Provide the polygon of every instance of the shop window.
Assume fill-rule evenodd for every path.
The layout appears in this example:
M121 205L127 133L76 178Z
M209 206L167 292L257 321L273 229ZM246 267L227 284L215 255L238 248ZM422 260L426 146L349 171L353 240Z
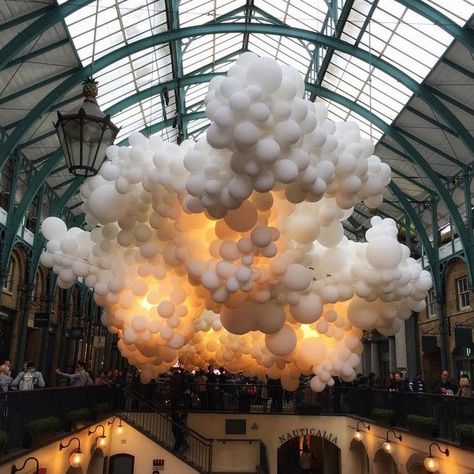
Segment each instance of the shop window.
M427 299L427 313L429 318L437 317L436 316L436 300L435 296L434 289L430 289L428 292Z
M466 276L456 280L458 310L462 310L470 307L470 295L468 277Z

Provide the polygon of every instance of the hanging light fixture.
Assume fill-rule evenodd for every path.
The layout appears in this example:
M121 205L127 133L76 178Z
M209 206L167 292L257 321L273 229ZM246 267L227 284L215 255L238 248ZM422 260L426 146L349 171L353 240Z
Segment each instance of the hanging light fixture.
M107 439L105 433L105 429L103 425L97 425L95 429L93 430L89 430L88 433L89 436L95 433L100 427L102 430L102 435L98 436L96 440L96 443L98 447L103 448L107 445Z
M449 450L447 447L445 450L441 449L441 448L438 443L432 443L429 447L429 455L425 458L424 462L424 466L427 471L430 472L434 472L438 471L439 467L439 461L433 457L432 452L432 448L433 446L437 448L441 453L447 455L445 456L449 456Z
M110 120L110 115L105 115L100 109L96 101L98 90L98 83L92 78L87 78L83 83L84 102L79 109L62 114L58 111L58 122L54 123L69 171L74 175L86 177L96 175L105 158L107 147L113 144L119 130Z
M121 418L120 418L117 416L116 416L110 421L108 421L108 425L113 425L114 422L117 418L119 421L119 423L117 427L117 434L122 434L124 429Z
M72 441L77 441L78 443L78 447L72 451L70 455L69 462L71 467L81 467L84 461L84 455L81 450L80 438L74 437L70 439L68 443L64 445L60 442L59 450L61 451L66 448L70 445Z
M388 430L386 434L386 439L382 445L383 449L386 453L391 454L393 451L393 446L391 442L389 440L389 434L392 433L394 437L400 441L402 441L402 437L401 435L397 435L393 430Z
M35 462L36 466L34 473L37 474L39 473L39 468L40 470L38 458L34 457L28 457L24 462L22 466L19 468L15 465L13 465L11 469L11 473L13 474L17 472L21 471L25 469L27 463L31 460L32 460Z
M361 441L363 437L362 432L359 427L360 424L366 429L370 431L370 425L360 420L357 423L356 427L356 431L354 433L353 438L357 441Z
M65 158L68 169L72 174L85 177L96 175L105 158L107 147L113 144L119 130L110 120L110 115L105 115L100 109L96 100L98 93L98 83L93 77L99 1L97 1L92 55L90 76L82 83L83 87L84 102L79 108L63 114L58 111L58 121L54 124Z

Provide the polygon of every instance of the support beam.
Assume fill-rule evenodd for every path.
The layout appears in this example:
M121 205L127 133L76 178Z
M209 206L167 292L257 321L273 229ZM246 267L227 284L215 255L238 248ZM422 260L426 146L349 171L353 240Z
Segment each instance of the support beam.
M411 106L407 105L408 106L405 106L403 110L406 110L428 122L446 132L456 137L458 137L458 136L455 131L452 130L449 126L445 125L423 113L417 109Z
M426 88L388 62L346 42L310 31L274 25L260 24L254 24L216 23L180 29L176 31L168 31L151 36L126 45L98 59L94 65L94 70L97 72L127 56L159 44L167 43L185 38L203 35L237 32L241 33L246 32L258 34L281 35L322 44L352 55L368 63L393 77L415 93L443 118L456 132L467 148L474 154L474 139L457 117L435 96L429 92ZM91 64L74 74L52 91L33 108L15 128L8 138L3 148L0 152L0 170L3 166L6 158L11 151L19 142L35 121L72 88L91 72Z
M397 2L414 11L436 25L441 28L456 39L471 52L474 52L474 36L468 28L463 28L459 26L438 10L432 7L424 1L416 0L396 0Z
M37 37L46 31L55 24L64 20L64 18L85 6L93 2L95 0L69 0L60 6L56 6L53 10L42 16L22 31L6 44L0 51L0 70L2 70L15 56L19 51L21 51Z
M4 70L14 66L20 65L26 62L30 61L34 58L54 50L67 44L71 44L69 38L66 38L53 43L46 46L32 51L22 56L14 58L9 62L0 70Z
M178 143L187 138L187 130L186 125L182 122L181 118L185 113L186 109L185 98L185 92L181 84L181 80L183 77L183 55L181 43L181 39L169 41L172 68L173 74L173 78L177 80L177 85L175 89L175 98L178 133ZM180 28L179 17L179 0L165 0L167 22L168 30L177 30Z
M71 75L76 72L81 68L77 67L68 70L44 80L36 83L33 85L20 90L9 95L8 96L0 97L0 105L16 99L25 95L42 87L44 87Z
M20 16L11 19L4 22L0 25L0 32L29 21L40 16L48 13L55 8L54 3L45 7L37 9Z
M336 24L335 30L333 35L334 39L339 40L342 34L345 25L354 4L354 0L345 0L340 16ZM329 47L323 60L320 68L317 75L316 84L317 86L321 86L325 75L334 54L335 48ZM311 95L310 100L313 101L315 100L315 96Z

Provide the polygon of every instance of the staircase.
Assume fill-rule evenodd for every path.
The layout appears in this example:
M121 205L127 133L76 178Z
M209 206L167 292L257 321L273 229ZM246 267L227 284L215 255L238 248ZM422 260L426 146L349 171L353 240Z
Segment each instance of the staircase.
M159 411L158 407L138 393L130 391L125 391L125 409L120 412L120 417L129 424L153 441L202 474L212 474L212 440L208 439L191 429L187 430L186 439L188 446L186 450L182 453L177 453L172 450L175 442L175 438L173 434L173 425L176 426L171 417Z
M125 408L120 413L120 417L129 424L153 441L202 474L269 474L265 445L260 440L260 461L255 472L236 472L228 473L220 471L215 473L212 469L212 460L213 440L206 438L197 432L188 428L186 433L187 449L182 453L177 453L173 451L175 440L173 433L173 425L176 426L171 417L161 411L160 407L139 393L124 389Z

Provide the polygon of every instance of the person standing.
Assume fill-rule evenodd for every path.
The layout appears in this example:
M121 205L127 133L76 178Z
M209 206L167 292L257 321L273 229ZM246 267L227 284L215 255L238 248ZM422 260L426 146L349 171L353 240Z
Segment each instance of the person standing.
M10 375L10 370L8 366L6 365L1 365L0 368L0 391L7 392L12 382L12 378Z
M61 376L68 378L70 382L70 386L78 387L79 386L92 385L93 382L88 373L85 369L83 364L79 361L76 365L75 372L74 374L60 372L60 369L56 369L56 373Z
M409 389L410 392L419 393L423 393L426 391L424 382L423 382L421 373L418 373L415 378L411 379L408 385Z
M472 397L472 391L470 386L469 379L466 377L461 377L459 383L459 388L457 392L456 391L456 396L463 397Z
M444 370L441 375L441 379L437 381L433 384L432 389L433 393L448 396L453 396L457 391L456 385L449 380L449 372L446 370Z
M13 381L11 386L16 387L21 391L28 390L32 390L36 388L45 388L45 383L43 377L41 373L35 369L35 364L31 361L26 364L26 370L20 372Z

